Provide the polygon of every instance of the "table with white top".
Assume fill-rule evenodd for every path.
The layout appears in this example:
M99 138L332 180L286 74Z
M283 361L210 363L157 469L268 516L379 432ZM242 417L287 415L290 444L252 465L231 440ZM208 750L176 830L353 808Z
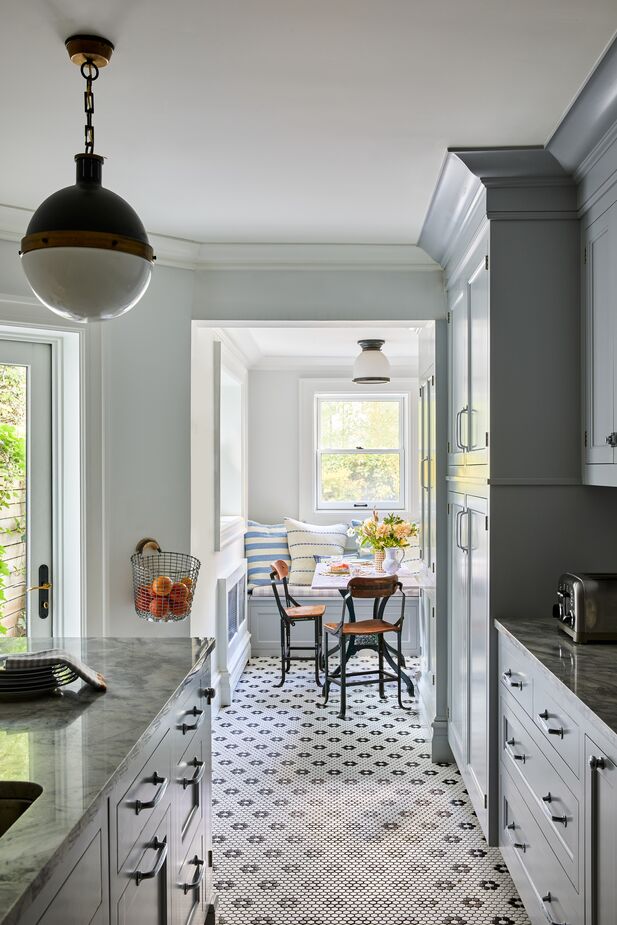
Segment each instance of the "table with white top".
M317 563L311 586L315 590L337 589L344 599L349 581L353 577L364 577L368 578L387 577L385 572L380 572L370 567L359 568L352 573L340 574L333 575L329 573L329 567L326 562ZM345 652L345 665L353 655L364 648L378 652L378 644L377 637L368 635L356 636L350 635ZM406 594L419 588L419 584L416 576L407 565L403 565L397 569L396 576ZM385 648L384 657L394 671L398 670L396 649L385 640ZM401 670L401 678L407 689L410 696L414 696L414 684L405 672ZM352 599L347 599L347 606L350 622L356 622L356 617ZM393 610L397 609L396 594L390 606ZM332 674L337 674L341 671L338 666ZM339 650L337 646L332 652ZM403 667L405 662L403 658Z

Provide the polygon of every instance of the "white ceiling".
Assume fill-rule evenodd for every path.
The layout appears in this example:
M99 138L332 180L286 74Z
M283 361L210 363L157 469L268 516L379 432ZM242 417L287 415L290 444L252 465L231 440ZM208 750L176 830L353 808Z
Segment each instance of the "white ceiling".
M63 38L76 31L99 31L117 43L113 60L96 85L96 150L110 157L105 170L106 185L128 198L141 214L150 231L205 242L416 243L447 146L542 144L546 141L617 30L616 0L263 0L2 0L0 15L0 204L32 209L54 189L72 182L72 156L82 145L82 81L63 50Z
M371 338L381 338L385 340L383 350L394 366L401 368L407 366L409 375L416 370L418 355L418 332L424 322L414 322L414 327L393 326L382 322L362 325L333 326L315 325L308 327L293 326L281 327L267 326L251 328L241 327L226 329L225 334L240 351L251 368L294 368L310 366L351 366L360 351L357 340Z

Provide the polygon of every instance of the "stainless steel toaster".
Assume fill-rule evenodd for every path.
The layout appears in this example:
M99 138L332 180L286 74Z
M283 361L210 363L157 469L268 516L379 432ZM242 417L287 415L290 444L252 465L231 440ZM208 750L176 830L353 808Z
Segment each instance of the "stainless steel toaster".
M559 578L556 603L553 608L553 616L559 621L558 626L577 643L583 643L595 641L608 641L617 642L617 573L584 573L564 573Z

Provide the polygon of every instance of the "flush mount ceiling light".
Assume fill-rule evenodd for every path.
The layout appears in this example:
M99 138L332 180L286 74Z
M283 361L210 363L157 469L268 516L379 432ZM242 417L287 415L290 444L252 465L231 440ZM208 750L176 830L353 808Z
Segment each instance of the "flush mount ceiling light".
M103 157L94 153L94 130L92 119L94 109L93 82L99 77L99 70L109 63L114 47L108 40L93 35L76 35L67 39L65 44L72 62L79 66L86 83L84 101L86 117L84 153L76 154L76 183L52 194L36 210L22 239L20 254L25 275L37 298L50 309L63 317L79 321L105 320L124 314L141 299L150 281L154 256L144 227L137 213L124 199L102 186Z
M362 351L355 360L353 370L353 382L359 384L366 383L370 384L390 382L390 365L388 359L380 350L386 341L379 339L366 339L357 341Z

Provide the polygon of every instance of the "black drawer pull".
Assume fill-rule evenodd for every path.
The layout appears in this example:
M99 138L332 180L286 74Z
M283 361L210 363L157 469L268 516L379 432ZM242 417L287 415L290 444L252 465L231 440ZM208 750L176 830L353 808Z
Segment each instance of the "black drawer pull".
M514 754L511 756L515 759L513 760L522 761L524 764L526 760L526 756L524 754L522 755Z
M547 909L544 909L545 916L550 925L568 925L564 922L557 922L550 914ZM542 896L542 902L549 905L552 901L552 896L549 891L546 895Z
M551 819L553 822L563 824L564 828L567 827L567 816L557 816L553 815L552 814Z
M605 768L605 762L603 757L590 756L589 761L589 767L593 770L601 770Z
M553 798L552 797L551 793L549 792L547 795L542 797L542 800L545 802L550 804L551 803Z
M215 688L211 688L201 689L200 692L200 696L205 698L207 705L210 705L215 698L216 694Z
M195 878L192 882L183 884L183 891L185 895L190 891L198 888L202 882L205 875L205 864L204 860L195 855L193 859L189 863L197 866L197 874Z
M539 713L539 718L540 718L545 721L549 720L549 715L548 710L545 709L543 712Z
M515 739L513 738L506 740L506 744L511 747L515 745Z
M527 847L525 843L515 843L517 842L513 843L513 847L520 850L524 853L526 852L526 847Z
M160 872L166 860L168 851L167 839L166 835L161 842L156 836L152 843L148 847L158 851L159 855L155 865L151 871L145 872L138 870L134 876L138 886L143 880L156 878Z
M193 731L198 729L203 721L205 714L204 710L198 708L195 705L191 710L187 711L187 715L197 717L197 721L192 724L182 723L181 727L183 735L189 731Z
M548 728L547 731L549 735L556 735L563 739L564 735L564 730L561 726L560 728Z
M196 756L189 764L197 769L192 778L183 778L182 782L183 790L192 785L198 784L203 779L205 772L205 762L200 760L199 761Z
M160 777L155 770L155 772L149 782L158 786L158 788L152 800L148 801L135 800L135 811L138 815L143 809L151 809L157 806L160 802L167 788L169 782L168 778Z
M516 829L516 825L513 821L512 823L507 824L506 828L509 830L514 830Z

